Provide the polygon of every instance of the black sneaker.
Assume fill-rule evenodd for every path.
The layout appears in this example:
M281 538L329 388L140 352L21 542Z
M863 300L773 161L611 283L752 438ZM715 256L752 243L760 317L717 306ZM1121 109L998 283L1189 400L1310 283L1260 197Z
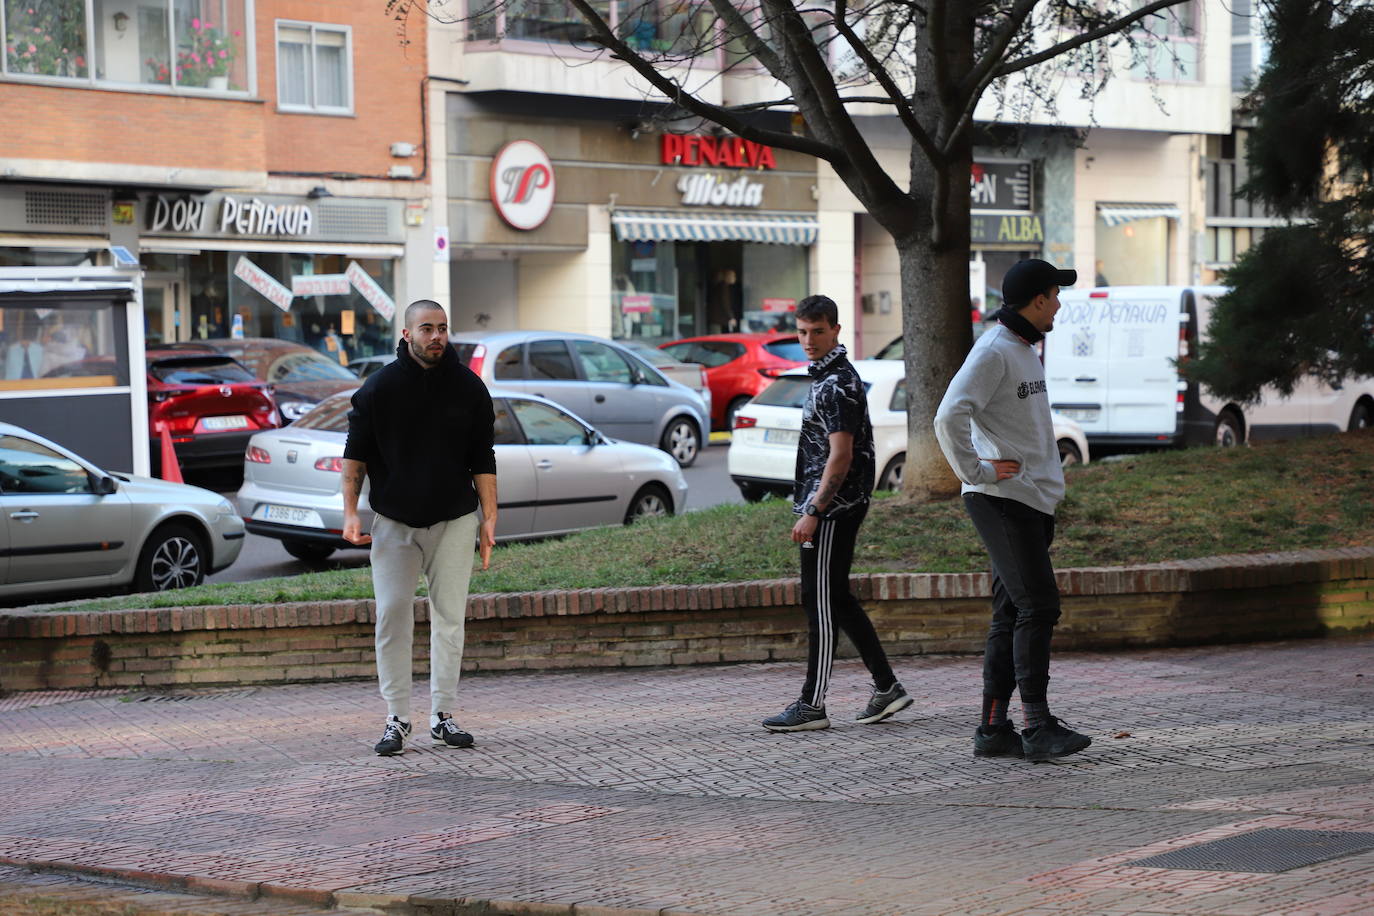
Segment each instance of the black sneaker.
M831 726L824 708L813 707L799 698L782 713L764 720L761 724L768 730L778 732L787 732L825 729Z
M1051 715L1045 725L1023 730L1021 737L1024 756L1027 761L1043 761L1068 755L1083 750L1091 744L1091 737L1075 732L1063 725L1061 721Z
M973 740L974 756L983 757L1010 756L1019 758L1024 756L1022 738L1010 721L1006 721L997 726L981 725L975 731Z
M894 682L892 686L885 691L879 691L875 688L865 710L856 717L859 723L868 724L880 722L911 705L914 701L905 691L900 682Z
M473 736L460 728L452 717L446 713L438 713L439 723L431 728L431 736L433 745L460 748L472 747L474 743Z
M394 716L388 716L383 737L374 747L375 753L380 756L388 756L399 755L403 753L405 740L411 733L412 727L410 723L405 722Z

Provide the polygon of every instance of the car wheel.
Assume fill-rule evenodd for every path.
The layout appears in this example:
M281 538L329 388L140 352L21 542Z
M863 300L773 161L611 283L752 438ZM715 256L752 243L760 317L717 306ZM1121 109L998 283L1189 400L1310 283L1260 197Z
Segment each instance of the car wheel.
M310 542L286 540L281 543L288 554L301 561L316 563L324 561L335 552L335 548Z
M1058 450L1061 462L1061 466L1066 467L1083 463L1083 457L1077 444L1072 439L1064 438L1057 441Z
M763 501L768 496L770 492L767 488L760 485L746 482L738 482L737 485L743 499L749 503L754 503Z
M701 437L696 424L684 417L678 417L669 422L660 442L660 448L674 457L680 467L688 467L694 463L700 451Z
M1368 401L1360 401L1355 406L1352 412L1348 428L1349 432L1367 428L1374 424L1374 411Z
M739 397L730 402L726 410L724 419L726 431L733 431L737 415L742 408L750 402L750 397Z
M884 490L901 491L902 483L905 457L904 453L899 453L888 462L881 475L876 489Z
M208 558L198 535L188 525L172 523L156 529L145 544L139 556L134 581L135 589L140 592L164 591L198 585L204 580Z
M658 484L650 484L641 488L632 499L626 513L624 524L629 525L640 519L671 516L673 512L671 500L667 491Z
M1228 409L1223 411L1218 418L1215 431L1215 444L1219 447L1227 448L1234 447L1244 444L1244 438L1243 429L1240 418L1232 411Z

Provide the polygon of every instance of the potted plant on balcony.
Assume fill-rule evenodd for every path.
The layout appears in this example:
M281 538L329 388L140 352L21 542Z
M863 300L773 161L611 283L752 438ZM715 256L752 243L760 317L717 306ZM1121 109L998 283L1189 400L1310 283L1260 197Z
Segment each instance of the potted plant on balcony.
M229 89L228 75L238 54L234 39L242 34L236 30L232 37L209 22L194 18L191 22L191 31L188 44L178 49L176 65L177 84L184 86L202 87L221 91Z

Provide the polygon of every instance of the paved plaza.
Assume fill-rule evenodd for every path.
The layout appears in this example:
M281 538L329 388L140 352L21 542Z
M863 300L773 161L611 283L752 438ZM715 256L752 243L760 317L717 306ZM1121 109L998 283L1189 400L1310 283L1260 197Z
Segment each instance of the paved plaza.
M832 730L787 735L767 733L757 723L795 697L804 671L796 663L486 676L465 679L458 720L478 738L475 750L434 749L424 740L397 759L372 755L384 712L371 682L156 694L101 691L20 694L0 699L0 863L0 885L38 871L69 870L173 890L256 898L255 906L223 912L295 914L315 906L389 906L399 912L789 916L868 914L1213 914L1219 916L1374 914L1374 638L1058 656L1051 692L1055 712L1095 740L1081 755L1046 764L972 757L969 738L978 713L979 660L947 657L899 658L895 668L917 703L885 724L853 723L869 692L859 663L839 662L829 702ZM422 723L428 698L416 691L415 720Z

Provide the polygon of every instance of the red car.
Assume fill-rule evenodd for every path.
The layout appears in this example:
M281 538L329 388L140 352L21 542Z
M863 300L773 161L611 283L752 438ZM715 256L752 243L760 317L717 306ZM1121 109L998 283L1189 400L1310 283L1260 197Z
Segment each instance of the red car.
M166 424L182 468L241 467L249 438L259 431L280 426L280 417L270 384L257 380L244 366L232 358L212 351L189 349L149 349L146 358L151 473L157 477L161 472L161 426ZM115 373L113 356L71 362L51 372L49 376Z
M704 367L712 396L712 427L717 429L733 430L735 416L741 407L771 383L774 378L790 369L807 364L807 360L795 334L769 333L724 333L682 339L659 345L661 349L683 362L698 363Z

